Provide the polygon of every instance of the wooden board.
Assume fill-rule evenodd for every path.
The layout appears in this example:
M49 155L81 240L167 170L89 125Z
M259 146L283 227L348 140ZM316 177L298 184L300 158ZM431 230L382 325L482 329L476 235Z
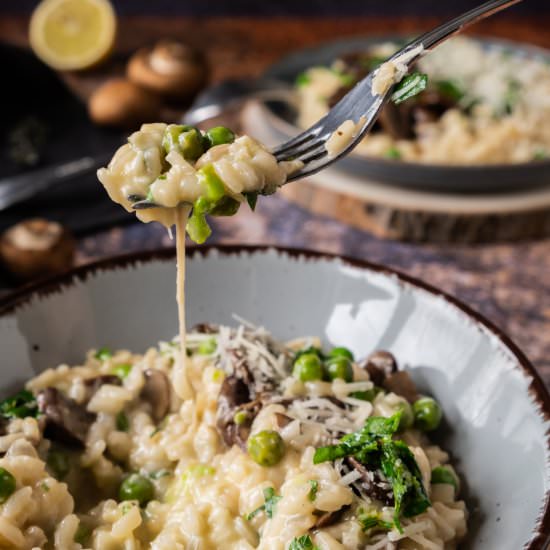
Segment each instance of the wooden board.
M464 243L495 242L536 238L550 235L550 185L522 192L467 195L408 189L370 180L343 172L334 167L323 171L310 178L286 186L282 192L286 198L313 212L329 216L382 237L417 242L459 242ZM273 141L273 133L262 117L262 112L258 105L250 102L242 111L242 123L245 131L270 145Z

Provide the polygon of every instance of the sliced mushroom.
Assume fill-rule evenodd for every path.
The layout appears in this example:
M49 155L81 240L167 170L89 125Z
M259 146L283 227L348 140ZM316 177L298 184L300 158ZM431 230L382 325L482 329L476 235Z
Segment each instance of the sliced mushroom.
M397 362L394 356L389 352L380 350L370 354L360 366L368 371L371 381L377 386L382 386L386 377L393 373L397 372Z
M317 520L314 525L315 528L323 528L328 527L337 523L341 521L344 513L350 508L347 504L340 509L336 511L332 512L326 512L319 516Z
M97 392L102 385L106 384L119 386L122 382L118 376L114 375L102 375L97 377L86 379L83 382L86 391L84 399L84 403L88 403L96 392Z
M250 433L251 425L254 418L261 408L261 402L257 400L252 401L248 384L241 378L233 375L225 378L218 397L217 428L226 445L231 446L236 444L243 448L246 448L246 442ZM245 412L246 416L243 422L238 425L235 421L235 414L240 411Z
M284 414L276 412L274 416L278 427L282 429L283 428L289 425L293 420L292 418Z
M50 387L39 392L36 398L39 410L44 416L44 433L46 437L55 441L74 447L83 447L91 424L95 421L96 415L87 411L84 407L72 399L67 397L56 388Z
M218 328L217 325L206 323L198 323L192 327L191 332L194 332L204 334L214 334L218 332Z
M398 371L387 376L383 382L383 388L405 398L411 404L418 400L419 396L415 385L408 372L402 371Z
M382 479L381 474L378 470L371 470L353 457L347 457L345 460L348 466L361 473L361 478L352 484L352 488L355 488L359 493L363 493L369 497L380 501L388 506L394 505L394 498L393 491L390 484L386 481Z
M171 389L170 382L166 374L157 369L145 369L144 374L145 382L140 394L140 398L149 403L151 407L151 411L153 419L158 422L164 418L169 411L171 400Z

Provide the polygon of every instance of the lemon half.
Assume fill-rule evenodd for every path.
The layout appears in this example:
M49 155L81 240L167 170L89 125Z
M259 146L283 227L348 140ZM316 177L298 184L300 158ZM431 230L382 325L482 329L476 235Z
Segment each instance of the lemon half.
M45 63L58 70L76 70L88 68L98 63L106 57L113 48L116 31L116 16L112 6L108 0L43 0L33 12L30 23L29 37L32 48L38 57L42 59Z

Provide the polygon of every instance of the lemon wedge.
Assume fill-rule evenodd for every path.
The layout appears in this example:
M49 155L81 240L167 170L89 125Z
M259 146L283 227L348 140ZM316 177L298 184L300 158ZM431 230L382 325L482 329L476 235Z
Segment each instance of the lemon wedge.
M91 67L106 58L113 48L116 31L116 16L112 6L108 0L43 0L33 12L30 23L29 37L32 48L39 58L54 69L61 70L78 70Z

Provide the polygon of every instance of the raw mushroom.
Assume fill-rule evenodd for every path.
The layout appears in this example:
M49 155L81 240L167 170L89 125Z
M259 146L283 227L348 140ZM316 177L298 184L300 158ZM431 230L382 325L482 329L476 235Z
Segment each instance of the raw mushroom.
M89 101L88 108L90 116L97 125L127 128L138 126L143 123L151 122L159 118L160 102L158 96L123 78L118 78L109 81L96 89Z
M40 276L47 276L67 269L72 266L75 250L75 242L68 230L59 223L38 218L24 221L15 225L4 232L0 239L0 256L7 269L16 277L21 280L28 280Z
M52 387L48 387L38 393L36 397L39 411L43 414L45 423L44 434L48 438L73 447L84 447L88 431L91 425L96 420L96 415L87 411L84 407L72 399L67 397L57 389Z
M183 43L172 40L168 41L161 41L152 48L145 48L140 50L130 59L127 69L128 78L138 85L169 98L182 101L192 98L203 86L207 77L207 68L203 57L195 50Z
M167 376L161 371L157 369L145 369L144 374L145 382L140 394L141 399L142 399L150 404L153 419L158 422L164 418L169 411L171 400L171 391L170 382Z

